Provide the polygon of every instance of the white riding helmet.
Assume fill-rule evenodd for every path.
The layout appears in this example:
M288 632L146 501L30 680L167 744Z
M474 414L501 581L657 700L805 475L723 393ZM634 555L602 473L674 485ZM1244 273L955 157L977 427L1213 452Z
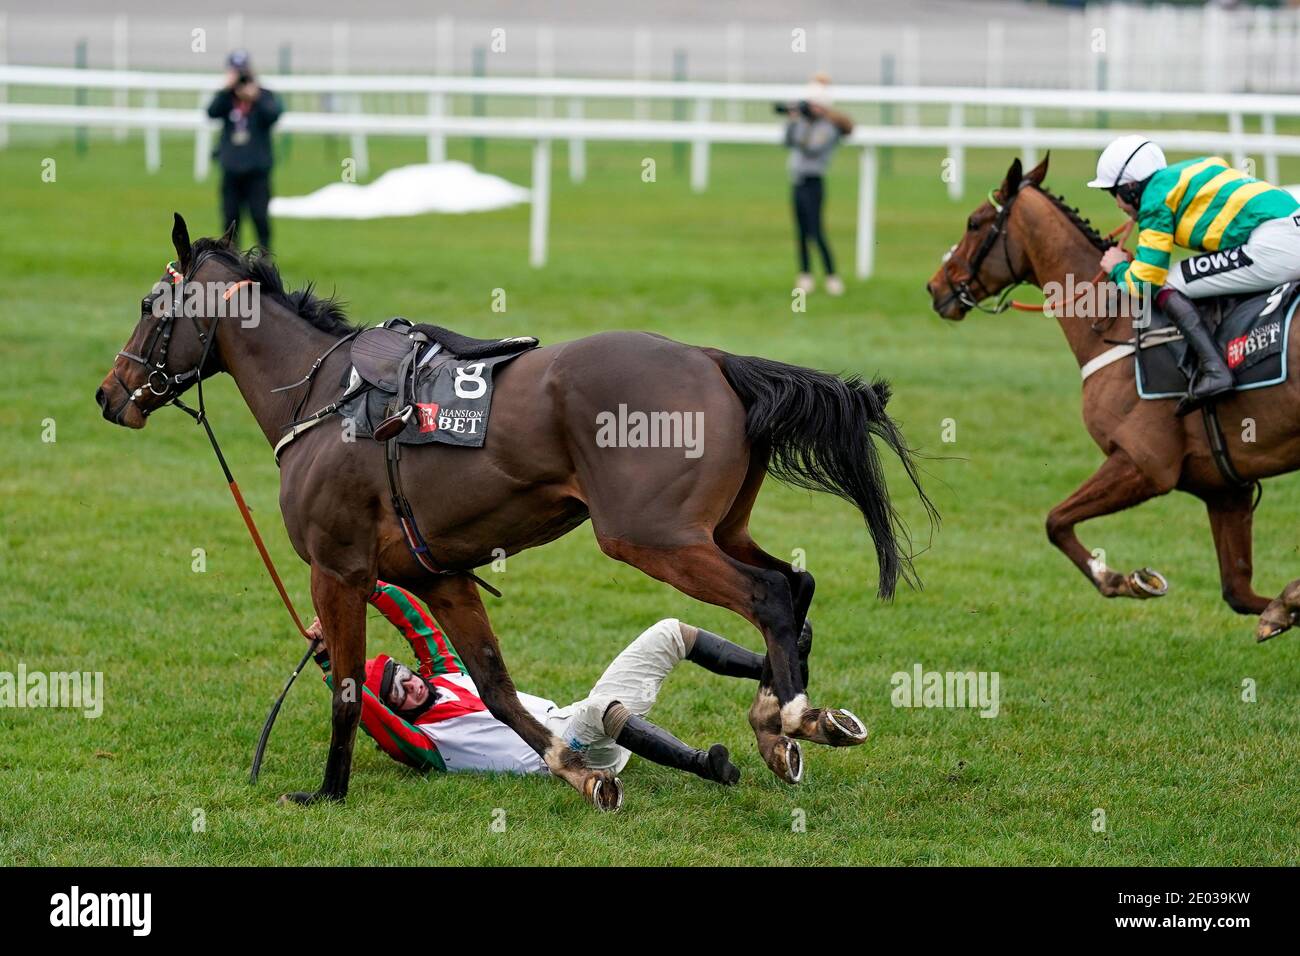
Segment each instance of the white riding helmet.
M1095 178L1086 185L1093 188L1109 189L1128 183L1141 182L1168 165L1165 156L1160 146L1140 135L1132 134L1119 137L1108 145L1099 157Z

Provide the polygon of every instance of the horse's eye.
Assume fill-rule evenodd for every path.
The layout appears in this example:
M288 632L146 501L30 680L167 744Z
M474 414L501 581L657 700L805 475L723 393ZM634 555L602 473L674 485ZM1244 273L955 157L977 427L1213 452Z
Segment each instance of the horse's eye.
M973 216L968 219L967 226L967 231L973 232L977 230L978 226Z

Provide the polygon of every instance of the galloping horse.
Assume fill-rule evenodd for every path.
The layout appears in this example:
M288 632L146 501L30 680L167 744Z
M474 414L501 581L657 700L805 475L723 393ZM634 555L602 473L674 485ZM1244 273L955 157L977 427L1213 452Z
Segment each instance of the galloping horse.
M382 444L346 441L343 429L314 427L285 449L281 462L280 510L295 551L310 565L313 603L322 622L335 675L331 742L321 788L285 796L300 803L346 796L364 676L366 599L378 577L404 585L425 600L460 652L490 711L542 755L548 767L601 809L618 809L623 787L614 775L586 768L580 756L529 715L518 699L473 579L463 573L492 559L551 541L590 519L601 550L696 599L733 610L761 630L768 651L762 680L749 716L763 759L779 778L794 784L803 776L799 739L835 746L861 744L867 731L850 712L809 707L797 655L797 639L813 598L813 577L762 550L747 530L750 512L767 472L801 487L827 491L849 500L862 514L879 558L879 594L887 597L911 569L873 440L897 453L926 506L906 444L884 409L888 388L761 359L680 344L656 335L617 331L526 352L501 369L486 443L478 450L435 444L409 447L403 455L414 512L443 575L424 570L408 548L391 503ZM299 408L315 409L338 397L338 385L349 366L348 349L333 347L354 330L337 307L305 290L289 294L266 259L238 254L227 237L192 242L179 214L171 234L178 258L172 308L162 309L164 289L144 300L141 319L95 396L107 420L134 429L200 379L222 371L231 374L268 441L275 445ZM597 416L623 404L630 409L702 414L703 454L691 459L680 448L600 447ZM260 321L222 320L202 290L250 281L259 285ZM319 374L298 390L272 390L297 379L319 360Z
M1048 513L1046 534L1105 597L1153 598L1164 593L1163 577L1147 568L1124 574L1109 569L1080 543L1074 527L1089 519L1114 513L1178 488L1205 501L1218 558L1223 598L1239 614L1258 614L1269 607L1256 632L1260 641L1276 635L1300 617L1300 582L1294 583L1274 605L1252 588L1252 483L1300 468L1300 381L1296 377L1266 390L1236 392L1219 400L1218 412L1224 422L1255 421L1255 442L1241 441L1241 428L1224 428L1227 451L1245 485L1229 483L1216 464L1201 416L1175 417L1175 400L1142 400L1137 393L1132 355L1100 366L1083 380L1083 423L1106 457L1102 465L1075 493ZM935 311L945 319L960 320L983 300L1023 283L1085 292L1077 301L1106 302L1099 269L1100 256L1112 244L1042 184L1048 170L1048 158L1025 175L1017 158L997 190L969 216L964 234L926 286ZM1056 317L1081 370L1133 334L1132 308L1108 315L1077 316L1066 300ZM1288 368L1300 368L1300 340L1289 344Z

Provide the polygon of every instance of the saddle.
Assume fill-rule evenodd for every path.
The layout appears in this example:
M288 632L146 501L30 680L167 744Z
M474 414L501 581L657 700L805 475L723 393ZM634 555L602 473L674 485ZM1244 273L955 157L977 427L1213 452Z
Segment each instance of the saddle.
M396 398L392 405L396 411L374 427L372 434L376 441L385 442L401 433L411 419L414 410L413 397L417 392L417 384L433 367L430 360L439 354L463 360L498 358L515 355L538 346L537 338L524 336L494 339L473 338L443 327L429 324L415 324L397 316L381 326L365 330L358 335L351 346L352 367L357 378Z
M1300 283L1287 283L1269 292L1195 300L1205 324L1234 376L1236 390L1250 390L1279 384L1288 378L1287 347L1293 314L1300 303ZM1137 389L1142 399L1169 399L1183 396L1197 361L1171 320L1160 309L1154 309L1149 327L1139 330L1135 341Z

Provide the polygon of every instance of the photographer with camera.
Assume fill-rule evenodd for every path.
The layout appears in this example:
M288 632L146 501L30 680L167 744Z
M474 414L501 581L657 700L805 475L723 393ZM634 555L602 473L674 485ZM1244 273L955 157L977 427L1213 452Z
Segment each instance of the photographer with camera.
M836 273L832 254L825 236L822 219L822 208L825 194L824 175L834 150L842 138L852 133L853 123L846 115L831 108L828 75L818 72L812 79L806 98L796 103L775 105L775 111L788 117L784 141L790 152L788 164L793 185L793 200L800 271L796 281L797 288L809 293L815 286L809 256L808 244L810 240L818 245L826 273L825 290L836 297L844 292L843 283Z
M270 175L273 163L271 129L282 113L281 103L271 91L261 88L255 77L247 50L235 50L228 57L225 87L214 96L208 108L208 116L223 121L220 140L214 155L222 166L221 201L222 228L240 220L242 211L246 208L257 232L258 242L264 250L270 249L270 229L268 209L271 194Z

